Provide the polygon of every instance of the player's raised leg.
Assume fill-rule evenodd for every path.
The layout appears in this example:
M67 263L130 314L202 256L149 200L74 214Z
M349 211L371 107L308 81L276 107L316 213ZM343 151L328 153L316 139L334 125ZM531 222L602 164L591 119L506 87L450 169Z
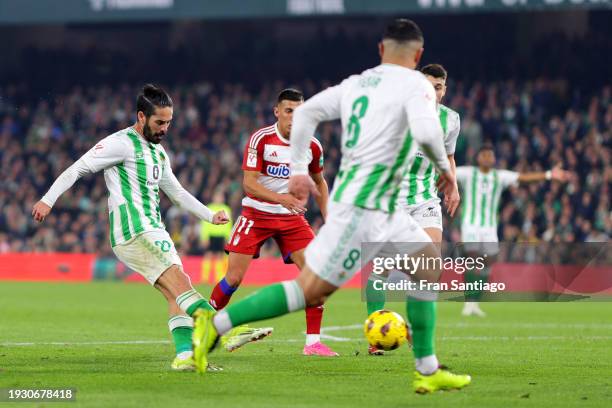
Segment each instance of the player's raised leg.
M218 340L219 336L229 332L234 328L250 322L273 318L303 309L307 306L318 306L324 303L325 299L338 288L330 284L317 276L306 266L301 272L297 279L278 283L263 288L238 302L231 305L216 313L206 311L199 315L195 321L194 344L196 344L196 366L205 367L207 363L207 355ZM201 349L201 354L197 351Z

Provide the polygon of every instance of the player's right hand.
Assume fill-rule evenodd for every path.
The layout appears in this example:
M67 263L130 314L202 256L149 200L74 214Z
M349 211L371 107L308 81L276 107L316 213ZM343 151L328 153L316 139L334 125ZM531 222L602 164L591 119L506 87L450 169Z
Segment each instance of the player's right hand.
M303 206L307 203L309 192L316 196L319 196L319 193L314 182L310 176L305 174L300 175L294 175L290 176L288 189L290 194L299 200L300 204L305 210Z
M551 176L552 180L563 182L568 182L572 177L572 173L568 171L564 170L559 166L555 166L551 171Z
M34 206L32 211L32 215L35 221L40 222L44 221L44 220L51 210L51 207L41 201L38 201Z
M307 210L306 208L298 198L291 194L280 194L281 198L279 199L279 203L290 211L295 214L304 214Z
M454 174L449 171L440 174L439 178L436 184L438 191L442 192L445 197L452 197L457 185L456 178ZM458 202L454 209L448 208L449 213L452 217L457 206L458 206Z
M460 201L460 195L458 187L455 181L455 183L450 194L444 196L444 204L450 216L454 217L455 212L459 205Z
M213 215L212 224L216 225L220 225L225 224L229 222L229 218L225 211L221 210L222 211L219 211Z

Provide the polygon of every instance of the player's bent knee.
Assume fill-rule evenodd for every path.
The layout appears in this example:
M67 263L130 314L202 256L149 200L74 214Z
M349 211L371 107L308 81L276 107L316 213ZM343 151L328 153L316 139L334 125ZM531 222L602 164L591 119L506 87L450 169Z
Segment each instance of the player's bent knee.
M192 289L191 281L188 275L183 270L181 266L175 264L168 267L157 280L155 285L164 289L170 293L173 298L188 290Z

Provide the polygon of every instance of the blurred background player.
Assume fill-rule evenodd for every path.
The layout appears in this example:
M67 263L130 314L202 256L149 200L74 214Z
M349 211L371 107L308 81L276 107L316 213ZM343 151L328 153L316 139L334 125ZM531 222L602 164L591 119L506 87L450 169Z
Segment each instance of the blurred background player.
M208 206L209 209L215 213L222 211L226 213L228 218L230 221L224 224L217 225L202 221L200 227L200 238L202 243L207 247L209 252L215 255L222 256L224 252L224 247L232 231L232 210L230 206L225 203L223 191L217 189L213 195L212 201Z
M434 243L440 244L442 240L443 223L441 206L436 185L437 178L434 166L421 150L416 150L408 162L408 172L402 183L399 202L399 207L410 215L425 231ZM408 318L412 331L420 331L424 334L417 333L413 341L413 351L416 358L423 358L434 354L434 346L436 315L435 293L425 292L412 293L408 300ZM444 67L439 64L430 64L423 67L421 71L432 84L436 93L437 110L444 135L444 145L453 174L456 166L454 158L455 148L460 130L460 121L459 114L441 103L447 88L446 83L448 75ZM374 290L373 283L374 279L385 279L378 275L370 277L366 289L367 311L368 315L377 310L383 309L385 304L385 292ZM455 184L451 194L445 198L445 204L452 218L460 200L458 188ZM381 355L385 352L370 345L367 352L371 355Z
M243 186L247 196L242 200L243 210L237 221L225 249L229 252L229 262L226 276L217 283L211 295L210 303L215 309L219 310L225 307L240 284L253 258L259 257L260 249L267 239L272 238L276 241L286 263L295 263L300 270L304 265L304 250L315 236L304 216L306 209L297 198L288 193L290 154L289 142L294 110L303 103L303 93L295 89L285 89L278 94L274 112L277 122L273 125L260 129L252 134L245 148L243 163ZM323 175L323 150L317 139L312 137L310 147L306 153L309 173L315 183L318 193L315 199L325 219L328 197L328 187ZM303 351L303 355L334 356L339 355L320 341L320 332L323 310L322 306L306 307L306 343Z
M224 211L230 220L227 224L216 225L202 221L200 222L199 231L200 244L207 249L203 258L201 267L203 276L212 277L214 283L220 279L227 268L227 256L224 251L225 244L228 242L232 229L232 209L229 205L225 203L225 195L223 190L219 188L213 193L212 202L207 206L212 212Z
M465 243L464 248L467 255L473 258L486 255L486 266L481 270L468 270L465 274L465 282L486 282L490 273L490 267L499 251L498 236L497 232L499 203L503 190L511 186L515 186L519 183L530 183L551 180L562 182L570 181L571 174L557 166L545 172L517 172L493 168L496 162L494 147L490 144L484 144L480 149L477 155L477 166L459 166L456 171L457 180L462 189L463 205L461 215L461 241ZM479 308L478 301L481 296L481 291L466 291L466 300L462 312L464 316L474 315L484 317L485 313Z
M174 340L177 354L171 366L176 370L192 370L194 366L192 343L193 321L191 317L201 308L212 310L207 301L192 287L189 277L183 272L181 260L161 218L159 206L159 189L163 190L174 203L201 219L214 224L224 224L228 222L227 214L223 211L214 213L184 189L173 174L168 155L161 143L167 133L173 117L173 101L163 89L147 84L136 99L137 120L135 124L110 135L99 142L59 176L41 200L34 205L32 215L38 223L44 220L59 197L84 175L104 170L104 175L109 194L108 202L110 229L110 244L116 256L131 269L139 273L167 299L170 318L168 324ZM271 329L256 330L242 327L225 339L227 343L237 347L270 333Z
M305 201L310 191L316 194L317 190L310 176L308 151L312 136L320 122L340 118L343 126L341 167L332 192L326 222L305 252L306 263L297 279L269 286L217 313L204 311L195 321L194 342L197 367L205 367L207 352L213 347L217 337L239 324L283 315L306 307L320 305L360 269L361 262L366 263L382 249L385 243L413 242L411 254L417 251L425 257L439 257L439 252L423 229L405 211L396 211L402 175L406 172L409 151L413 143L420 143L440 173L440 186L445 194L451 194L456 184L444 147L442 131L436 109L435 93L431 83L415 70L423 51L423 36L419 27L411 20L399 19L388 25L379 46L382 63L317 94L297 109L291 139L291 174L289 191ZM453 374L439 365L437 357L415 358L416 371L413 386L416 393L427 393L443 389L460 389L471 382L470 376ZM414 273L418 279L434 281L439 278L440 270L420 269ZM360 253L364 242L374 243L376 250L369 254Z

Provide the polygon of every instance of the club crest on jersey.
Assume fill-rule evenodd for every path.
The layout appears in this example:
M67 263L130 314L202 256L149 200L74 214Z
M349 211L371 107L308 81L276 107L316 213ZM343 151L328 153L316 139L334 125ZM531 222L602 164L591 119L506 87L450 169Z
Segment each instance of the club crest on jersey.
M267 174L274 177L283 178L288 178L290 174L290 170L288 165L283 163L284 164L274 165L269 164L266 168Z
M135 153L135 158L138 159L143 159L144 157L144 153L141 151Z

